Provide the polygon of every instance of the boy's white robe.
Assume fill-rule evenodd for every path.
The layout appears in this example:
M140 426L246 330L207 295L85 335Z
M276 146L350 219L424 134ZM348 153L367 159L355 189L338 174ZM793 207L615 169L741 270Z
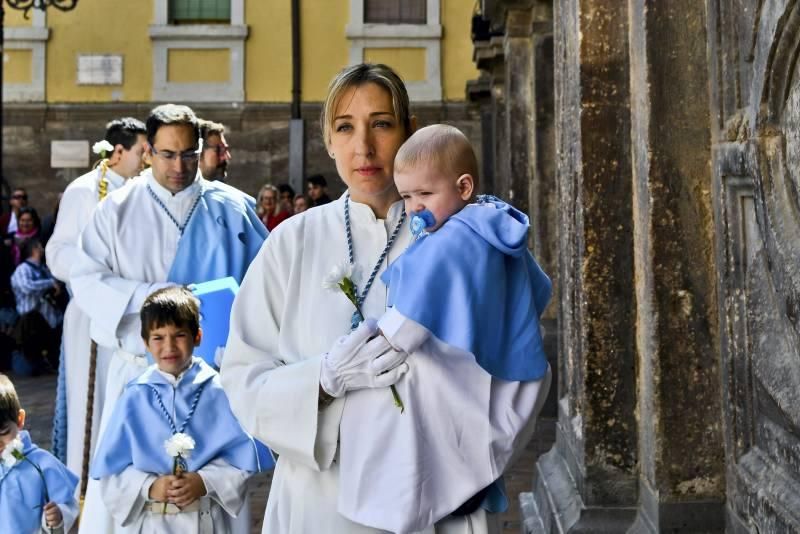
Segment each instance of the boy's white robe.
M91 320L91 336L101 346L114 350L107 372L108 377L99 431L100 436L126 384L142 373L147 366L146 351L141 335L139 312L144 299L155 290L174 285L166 281L178 248L179 230L148 192L146 185L150 187L178 221L183 222L201 190L200 178L187 188L174 195L157 183L150 171L146 171L107 197L81 235L81 252L76 259L70 274L76 302ZM116 531L110 515L104 506L99 481L89 480L79 533L112 534ZM246 532L249 516L246 506L237 519L237 531Z
M247 432L265 443L279 455L271 488L262 532L302 534L323 532L331 534L367 534L381 531L351 522L337 511L340 487L337 445L343 408L347 394L319 412L318 407L320 368L322 357L339 337L349 333L353 306L343 294L323 289L322 282L332 268L348 258L342 199L317 207L289 219L276 228L250 267L235 301L221 377L233 410ZM392 205L386 220L378 220L367 205L350 202L356 265L361 272L360 290L401 215L402 202ZM500 531L498 517L479 510L469 516L441 521L424 532L440 534L483 533ZM377 278L362 307L367 317L380 317L386 311L387 289ZM527 385L492 381L492 399L508 395L511 410L518 411L515 402ZM406 222L380 271L406 249L412 238ZM361 429L363 439L369 439L369 423ZM529 409L526 402L519 414Z
M63 324L63 351L65 373L67 420L66 466L80 478L82 474L91 339L89 318L80 308L75 301L71 299L65 312ZM79 238L83 229L91 219L93 211L99 202L99 187L101 172L99 167L72 181L64 191L54 231L46 246L47 265L54 276L71 287L70 271L80 253ZM107 366L111 358L111 350L98 346L92 426L92 452L97 441L105 391ZM125 179L109 168L104 176L108 182L107 194L111 193L124 185ZM75 492L80 491L80 481Z

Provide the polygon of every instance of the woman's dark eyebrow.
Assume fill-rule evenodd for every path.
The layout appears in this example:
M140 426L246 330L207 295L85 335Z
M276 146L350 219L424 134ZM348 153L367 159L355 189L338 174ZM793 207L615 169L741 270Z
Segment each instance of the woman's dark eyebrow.
M394 117L394 113L390 111L377 111L369 114L370 117L388 115ZM345 114L347 115L342 115L334 117L334 121L339 120L348 120L353 118L353 115Z

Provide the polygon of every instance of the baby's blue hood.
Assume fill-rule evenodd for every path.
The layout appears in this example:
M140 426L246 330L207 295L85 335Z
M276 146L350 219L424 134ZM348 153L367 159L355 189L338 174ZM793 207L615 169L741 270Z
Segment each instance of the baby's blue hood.
M495 248L507 255L518 257L527 251L527 234L529 227L529 217L522 212L496 197L489 195L480 195L475 204L470 204L451 218L460 221L482 237Z

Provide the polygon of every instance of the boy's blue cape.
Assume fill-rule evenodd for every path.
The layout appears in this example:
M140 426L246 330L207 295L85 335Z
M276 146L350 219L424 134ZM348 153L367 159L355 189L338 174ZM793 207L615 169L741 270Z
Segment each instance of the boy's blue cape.
M422 325L443 342L474 354L478 364L493 376L507 381L525 381L541 379L545 374L548 366L540 332L539 319L551 296L552 284L527 249L528 216L493 196L480 196L476 204L469 205L453 216L434 233L422 235L382 274L382 279L389 287L389 303L403 315Z
M40 475L30 463L23 461L8 469L0 462L0 517L0 533L26 533L39 531L45 502L44 489ZM74 495L79 479L52 455L33 444L27 431L21 431L20 436L23 443L23 453L43 471L50 500L64 506L75 502Z
M199 358L195 358L176 389L160 374L155 365L151 366L139 377L130 382L116 405L108 426L103 434L91 466L90 477L98 479L121 473L130 465L140 471L161 475L172 474L174 460L166 454L164 444L173 434L169 423L158 401L153 389L158 391L166 408L175 418L176 427L180 427L188 414L198 388L205 383L194 414L183 431L195 440L196 446L186 461L189 472L195 472L216 458L221 458L238 469L254 472L271 469L275 465L266 447L257 442L244 431L230 409L229 402L221 386L218 373ZM173 413L173 395L175 404Z

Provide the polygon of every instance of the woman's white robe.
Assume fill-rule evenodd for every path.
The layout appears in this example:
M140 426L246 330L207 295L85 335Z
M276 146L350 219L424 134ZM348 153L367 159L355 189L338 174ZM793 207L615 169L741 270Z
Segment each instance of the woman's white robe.
M343 294L323 289L322 282L335 265L348 260L342 198L289 219L276 228L250 267L234 304L229 338L220 375L235 414L247 431L270 446L279 456L271 488L262 533L311 533L348 534L375 533L379 530L351 522L338 512L339 487L338 442L342 414L347 395L320 411L318 407L320 368L322 357L339 337L349 333L353 306ZM356 265L362 276L358 285L360 291L401 215L402 202L392 205L386 220L377 220L369 206L350 202ZM498 527L497 517L480 509L469 516L444 520L424 532L442 534L495 532ZM380 317L386 311L387 287L377 278L362 307L367 317ZM412 238L406 222L381 268L381 272L405 250Z

